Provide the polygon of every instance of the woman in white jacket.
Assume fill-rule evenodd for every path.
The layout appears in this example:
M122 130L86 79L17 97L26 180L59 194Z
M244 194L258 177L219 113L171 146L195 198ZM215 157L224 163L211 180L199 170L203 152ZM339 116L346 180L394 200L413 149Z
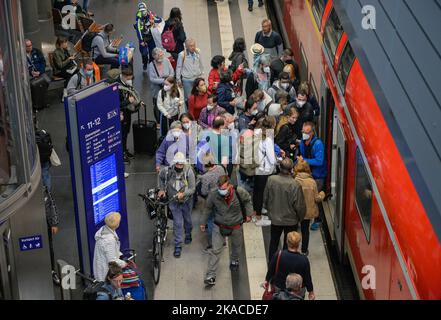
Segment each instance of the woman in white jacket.
M253 199L253 203L256 220L256 226L266 226L270 225L270 221L266 217L262 219L263 196L267 181L269 176L275 172L277 161L274 149L274 137L272 125L268 117L259 120L256 126L255 133L255 137L259 139L259 143L257 155L257 162L259 165L255 170Z
M116 230L120 226L121 216L119 212L112 212L105 216L105 225L98 230L95 235L95 246L93 264L94 277L98 281L105 281L106 276L108 269L109 262L114 261L122 268L126 267L126 262L119 258L122 254L120 251L120 242Z
M170 75L164 82L163 88L159 91L157 99L157 105L160 112L160 128L161 136L165 137L168 131L169 127L172 122L176 121L181 114L185 113L184 96L182 89L178 86L176 81L174 77Z

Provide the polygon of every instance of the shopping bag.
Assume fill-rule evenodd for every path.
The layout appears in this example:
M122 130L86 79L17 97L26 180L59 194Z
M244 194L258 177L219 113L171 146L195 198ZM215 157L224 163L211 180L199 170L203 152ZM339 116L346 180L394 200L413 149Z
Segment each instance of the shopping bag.
M56 167L57 166L61 166L61 161L58 156L58 155L53 147L50 157L50 159L51 165Z

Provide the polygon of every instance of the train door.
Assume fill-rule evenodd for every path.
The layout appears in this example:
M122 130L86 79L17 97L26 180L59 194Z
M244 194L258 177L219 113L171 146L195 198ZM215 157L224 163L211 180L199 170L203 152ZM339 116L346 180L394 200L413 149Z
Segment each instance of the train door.
M11 265L12 252L11 247L11 233L8 221L0 225L0 300L9 300L14 298L13 294L12 285L12 273L13 269Z

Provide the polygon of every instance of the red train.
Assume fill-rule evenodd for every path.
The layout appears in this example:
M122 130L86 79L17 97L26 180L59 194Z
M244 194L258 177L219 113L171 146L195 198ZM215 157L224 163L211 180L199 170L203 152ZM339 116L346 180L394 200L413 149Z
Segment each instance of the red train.
M409 156L402 145L411 143L398 134L402 114L393 111L385 112L385 102L393 103L390 97L384 98L384 88L380 86L381 80L374 67L369 68L370 52L363 51L363 32L358 30L364 17L356 6L366 1L312 0L275 0L274 7L283 21L284 31L299 63L302 80L308 80L321 106L320 135L326 143L329 174L327 186L333 197L325 205L327 225L341 258L348 257L360 295L363 299L441 299L441 257L439 207L440 189L414 173L415 167L422 172L420 158ZM386 2L370 1L377 4L377 25L382 23L380 19L389 9ZM366 41L374 39L381 40L381 33L388 30L366 30ZM384 62L384 76L388 77L387 68L393 66L397 76L402 71L392 59ZM431 169L436 176L440 167L439 158L433 157ZM359 14L359 27L352 20L354 12ZM431 147L428 143L426 157L431 157ZM415 129L410 127L417 135L419 123L415 122ZM432 116L439 120L439 113L433 112ZM397 77L391 77L389 83L393 84ZM436 142L433 146L434 151L440 146ZM414 8L413 12L417 15L420 9ZM397 92L394 99L404 95ZM393 41L395 34L391 34L389 40ZM402 113L407 112L403 103ZM399 123L393 126L391 119ZM383 45L388 50L387 40ZM405 58L406 50L400 55Z

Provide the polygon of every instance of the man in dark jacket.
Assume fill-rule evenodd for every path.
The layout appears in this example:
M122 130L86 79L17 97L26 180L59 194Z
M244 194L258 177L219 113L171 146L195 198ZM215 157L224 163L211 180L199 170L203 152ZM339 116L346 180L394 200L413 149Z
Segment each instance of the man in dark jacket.
M304 123L307 122L313 122L314 120L314 109L312 105L307 101L308 99L308 95L306 91L299 89L296 101L295 106L299 114L299 117L297 121L296 130L296 134L299 138L300 137L302 133L301 131Z
M240 187L235 188L230 182L227 175L222 175L218 181L218 189L210 192L208 196L206 206L200 227L204 233L208 218L211 212L215 212L214 223L214 227L212 233L212 247L208 264L208 268L204 282L207 285L215 285L217 268L225 239L228 236L231 240L231 246L230 269L235 272L239 267L239 256L241 249L243 235L242 226L243 222L249 222L253 213L253 209L250 195L246 190Z
M38 49L33 47L32 42L28 39L25 40L27 62L30 79L31 91L32 102L35 109L41 109L47 106L46 100L47 92L50 80L45 74L46 62L42 52Z
M302 188L292 177L293 163L291 159L285 157L280 164L280 173L269 177L264 191L263 202L263 207L268 210L268 215L271 220L271 236L268 257L270 261L277 250L281 234L284 233L284 248L286 248L286 238L288 233L297 230L299 224L303 219L306 213L306 206Z
M304 300L304 290L302 289L303 281L302 276L298 274L294 273L287 275L286 284L286 289L282 291L276 292L273 296L273 300L295 300L299 301Z
M277 58L282 54L283 50L283 41L279 33L272 30L272 25L271 20L265 18L262 22L262 30L256 33L255 39L254 43L258 43L262 45L265 49L264 53L270 54L271 58Z
M272 83L276 80L277 80L281 72L283 72L284 67L288 64L290 64L294 66L294 70L296 78L296 79L300 79L299 67L297 63L295 61L293 57L293 53L292 49L288 48L284 50L280 58L272 61L270 66L271 72L271 83Z

